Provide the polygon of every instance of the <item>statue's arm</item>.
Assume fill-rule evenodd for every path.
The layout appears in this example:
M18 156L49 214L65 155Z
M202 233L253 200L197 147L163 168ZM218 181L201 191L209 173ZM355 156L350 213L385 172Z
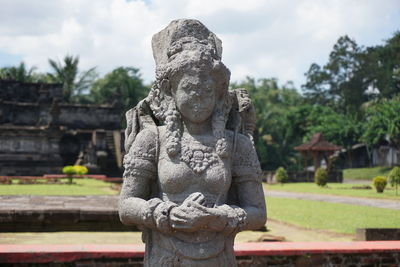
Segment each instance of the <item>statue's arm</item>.
M246 181L237 184L238 201L239 207L243 209L246 215L245 221L241 230L254 230L262 228L265 224L266 220L266 210L265 199L261 182L253 181Z
M233 232L239 232L245 230L256 230L261 228L265 225L266 219L266 210L265 199L261 182L259 182L254 179L248 179L248 177L242 177L244 181L239 182L235 182L235 186L236 200L234 204L231 203L215 207L211 209L215 215L215 219L209 224L209 229L215 231L223 231L229 234Z
M124 180L120 195L119 210L120 219L123 224L130 225L135 225L142 226L166 233L170 233L172 230L169 220L169 214L172 208L176 207L176 204L168 201L163 201L158 198L150 198L152 186L155 182L156 172L150 172L145 164L140 164L136 163L141 160L135 159L136 164L132 164L136 168L126 168L124 175Z
M234 205L230 205L228 209L233 210L236 217L229 216L228 224L229 226L229 221L234 221L233 227L237 221L237 227L236 231L248 230L252 229L253 230L258 229L264 226L266 221L266 209L265 200L261 178L261 169L256 152L251 140L246 136L239 134L237 140L237 147L233 156L232 171L232 188L235 195L235 201Z
M174 203L164 202L158 198L151 198L153 193L151 188L156 184L157 172L156 163L157 138L156 129L143 129L136 137L134 142L127 153L124 158L124 179L120 195L119 208L119 214L121 222L127 225L137 225L162 231L169 231L168 213L175 205Z
M123 224L130 225L143 225L143 215L145 210L148 206L147 200L149 199L151 185L150 182L153 179L139 170L130 170L126 169L124 173L124 179L120 195L119 208L119 213L120 219Z

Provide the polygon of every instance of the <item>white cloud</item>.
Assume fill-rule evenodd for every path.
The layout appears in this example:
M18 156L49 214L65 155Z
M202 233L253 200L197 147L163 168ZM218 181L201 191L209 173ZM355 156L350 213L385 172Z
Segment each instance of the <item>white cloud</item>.
M249 0L245 1L223 0L194 0L190 1L178 0L131 1L119 0L57 0L26 1L18 0L0 0L0 67L2 54L19 55L27 64L36 66L43 71L48 71L48 57L61 59L67 54L80 55L82 69L87 69L96 65L103 74L118 66L134 66L140 68L144 79L149 82L153 79L154 67L150 43L152 35L166 26L174 18L195 18L200 20L222 39L224 48L223 59L232 72L232 80L241 80L247 75L255 77L278 77L282 83L293 79L298 87L304 81L303 74L312 62L324 63L334 43L340 35L347 34L356 39L359 44L370 45L379 43L400 28L400 2L396 0L355 0L351 1L341 0L320 1L306 0L293 1L285 0Z

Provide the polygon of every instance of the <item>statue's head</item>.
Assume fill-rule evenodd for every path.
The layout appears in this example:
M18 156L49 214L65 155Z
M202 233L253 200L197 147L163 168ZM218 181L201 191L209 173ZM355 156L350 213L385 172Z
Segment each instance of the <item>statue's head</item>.
M222 156L226 155L225 126L230 106L228 92L230 72L221 61L222 48L220 40L201 23L196 20L174 20L165 29L153 36L152 44L154 57L156 62L156 81L149 95L148 100L155 116L162 122L167 125L167 152L171 157L180 151L181 125L181 117L196 123L201 123L208 119L212 119L213 131L214 135L218 140L216 146L217 153Z

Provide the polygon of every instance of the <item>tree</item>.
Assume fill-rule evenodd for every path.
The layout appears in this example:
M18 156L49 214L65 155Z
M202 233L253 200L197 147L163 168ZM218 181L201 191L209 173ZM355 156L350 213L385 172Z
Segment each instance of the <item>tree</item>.
M322 67L314 63L305 75L307 79L306 84L302 86L304 94L310 103L315 103L323 105L328 105L333 108L338 112L349 114L357 114L362 104L369 99L367 93L368 85L364 78L362 66L363 49L358 46L356 42L347 36L339 37L330 54L328 63Z
M366 110L366 118L363 124L363 134L361 139L367 144L371 146L378 145L381 141L386 140L391 144L400 149L400 95L391 99L383 99L373 102Z
M53 82L63 83L63 97L65 102L69 102L73 100L86 92L90 87L97 74L94 67L86 71L80 72L78 68L79 60L78 56L75 57L67 55L64 58L63 62L59 62L51 59L49 59L49 63L54 73L49 73L50 80Z
M333 101L333 97L331 96L329 84L330 78L328 72L315 63L313 63L305 74L306 78L306 84L302 86L304 94L309 101L308 102L313 104L326 105L326 106L331 105Z
M358 115L360 120L362 115L359 110L363 103L379 98L390 98L400 93L400 32L397 32L382 45L367 47L366 48L358 46L356 42L347 36L340 37L334 47L329 57L329 61L322 67L314 63L310 67L306 74L306 82L302 87L305 95L309 103L315 103L332 107L339 112L348 114L352 113Z
M370 90L373 90L381 98L390 98L400 93L400 31L398 31L389 39L384 43L386 44L373 47L368 47L364 55L363 67L365 70L365 78L369 83Z
M394 167L389 174L389 179L392 186L395 186L396 190L396 195L398 195L398 187L400 184L400 167Z
M255 144L262 168L267 169L274 170L281 166L292 169L297 165L297 154L293 149L294 146L291 139L286 135L286 128L287 124L285 120L286 115L289 111L302 103L302 97L290 82L279 87L277 79L273 78L267 79L259 79L258 81L247 76L246 80L239 83L232 83L230 87L235 88L241 87L246 88L249 93L256 112L256 129L254 134L255 138Z
M315 133L322 133L326 140L330 142L343 147L347 150L349 162L349 165L352 166L352 146L358 143L362 134L361 128L363 123L359 121L356 116L349 114L348 115L339 113L328 107L315 105L310 110L309 114L304 117L308 124L303 141L310 140Z
M125 111L134 106L143 98L144 98L149 90L149 87L144 85L137 68L129 67L118 67L111 72L107 74L102 78L96 80L93 84L91 91L91 96L96 103L102 104L106 103L110 103L110 101L119 101Z
M0 78L2 79L13 80L21 82L34 82L38 80L39 76L35 74L36 68L36 67L27 68L24 62L21 62L18 66L14 67L10 67L2 68L0 70Z

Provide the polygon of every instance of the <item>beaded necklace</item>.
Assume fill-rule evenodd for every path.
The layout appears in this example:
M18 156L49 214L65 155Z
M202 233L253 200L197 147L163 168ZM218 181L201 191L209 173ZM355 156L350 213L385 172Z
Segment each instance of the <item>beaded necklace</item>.
M188 137L182 137L181 142L181 154L180 159L186 163L196 174L200 174L205 171L209 167L210 167L218 163L218 156L215 151L214 146L215 148L215 141L211 142L213 143L204 144L192 138L188 139Z

